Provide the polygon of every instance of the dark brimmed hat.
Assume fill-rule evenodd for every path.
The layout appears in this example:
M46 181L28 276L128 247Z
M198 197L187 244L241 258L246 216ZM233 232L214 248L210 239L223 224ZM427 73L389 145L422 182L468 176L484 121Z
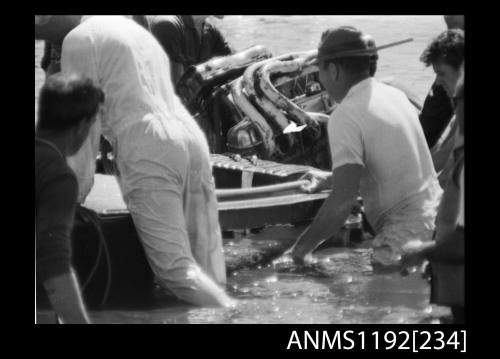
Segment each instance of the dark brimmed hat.
M377 51L373 38L369 35L364 34L356 28L348 26L344 26L326 30L322 35L320 43L318 47L318 54L317 61L320 62L339 58L359 56L371 56L376 55Z

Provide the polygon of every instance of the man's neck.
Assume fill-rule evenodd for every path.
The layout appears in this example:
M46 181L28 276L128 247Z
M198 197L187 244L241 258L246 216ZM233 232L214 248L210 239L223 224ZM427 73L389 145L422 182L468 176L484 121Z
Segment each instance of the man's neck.
M67 156L69 147L69 143L68 138L67 136L57 135L51 132L47 131L41 131L37 132L36 136L41 139L51 143L52 144L60 151L63 156Z
M361 74L363 75L351 76L345 80L345 84L344 89L341 100L339 102L343 100L347 95L351 89L359 83L369 78L370 78L369 74Z

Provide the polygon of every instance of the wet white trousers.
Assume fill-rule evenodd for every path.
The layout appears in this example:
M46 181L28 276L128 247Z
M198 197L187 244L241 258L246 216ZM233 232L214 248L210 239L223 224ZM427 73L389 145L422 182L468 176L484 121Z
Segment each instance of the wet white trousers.
M209 160L208 146L202 132L192 119L184 120L171 119L167 122L158 116L148 115L142 121L123 129L113 142L119 173L118 179L126 205L130 212L152 269L160 285L166 288L180 299L194 304L203 305L213 303L213 296L203 289L207 276L220 285L226 284L226 276L221 234L219 225L214 181ZM88 142L78 155L67 161L77 170L94 163L98 151L100 127L97 122ZM88 178L82 177L82 195L86 195L92 185Z
M397 265L401 257L402 247L411 240L431 241L435 227L435 221L442 194L442 190L437 180L434 180L428 187L426 191L410 197L404 201L387 213L375 223L375 227L376 235L373 241L374 252L372 258L374 262L384 265Z

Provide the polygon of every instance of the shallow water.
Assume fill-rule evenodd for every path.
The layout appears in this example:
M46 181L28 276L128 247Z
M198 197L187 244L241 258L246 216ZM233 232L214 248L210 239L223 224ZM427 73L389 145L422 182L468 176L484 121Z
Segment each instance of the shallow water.
M177 302L167 301L159 302L153 307L134 310L107 310L89 312L93 323L153 323L162 324L185 323L232 323L237 324L266 323L317 324L340 323L439 323L449 321L449 309L429 305L429 285L417 272L403 278L399 273L376 273L370 263L371 249L359 249L330 247L317 251L316 257L328 266L328 271L320 271L310 268L305 269L284 265L278 266L269 262L256 267L239 269L228 276L227 291L238 303L235 308L197 308ZM251 241L261 243L266 240L287 240L292 236L296 237L305 227L278 226L269 228L258 234L251 234L239 239L225 239L225 248L228 262L243 253L252 251ZM53 321L53 314L49 311L43 311L38 314L40 323Z
M336 271L325 277L302 271L278 270L269 265L261 268L241 270L228 277L228 291L240 301L236 308L228 309L199 308L178 304L140 311L90 311L91 319L97 323L437 323L449 314L448 309L428 305L429 286L417 273L404 278L397 274L373 274L366 260L366 252L349 250L325 249L321 254L332 259ZM292 51L309 50L316 47L322 32L329 27L340 25L353 25L371 34L379 45L411 37L415 40L407 44L381 51L377 77L394 76L414 91L420 98L424 98L433 80L433 72L419 61L419 57L428 42L446 28L442 16L228 16L222 21L215 20L231 44L238 50L257 44L265 45L276 55ZM35 117L37 106L38 92L45 76L39 66L43 50L43 43L35 40ZM276 228L259 234L259 238L276 238ZM45 321L50 319L50 312L41 312L40 320ZM295 236L300 232L300 228L295 228Z

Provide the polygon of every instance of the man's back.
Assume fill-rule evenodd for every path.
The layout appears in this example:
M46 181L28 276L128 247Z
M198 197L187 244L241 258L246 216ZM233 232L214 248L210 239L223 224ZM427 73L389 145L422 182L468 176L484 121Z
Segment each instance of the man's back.
M430 154L423 132L419 123L417 112L402 92L390 86L383 84L370 77L352 87L332 116L329 126L333 163L335 168L347 163L357 163L364 166L360 189L366 205L367 216L376 229L387 215L401 206L407 206L413 202L412 198L424 196L434 200L437 181ZM430 191L429 196L425 194Z
M195 65L208 60L215 56L222 56L231 54L231 49L218 29L207 21L203 23L201 39L197 32L192 18L188 15L177 15L173 16L165 15L149 16L151 31L161 44L171 60L184 66L184 70L191 65Z
M183 116L190 116L175 95L170 78L170 66L168 58L161 47L151 34L133 21L120 16L94 16L84 22L67 35L63 44L62 70L66 72L74 72L91 76L102 87L108 98L103 109L103 126L104 134L109 138L116 136L123 128L140 121L151 113L169 113L174 112Z

